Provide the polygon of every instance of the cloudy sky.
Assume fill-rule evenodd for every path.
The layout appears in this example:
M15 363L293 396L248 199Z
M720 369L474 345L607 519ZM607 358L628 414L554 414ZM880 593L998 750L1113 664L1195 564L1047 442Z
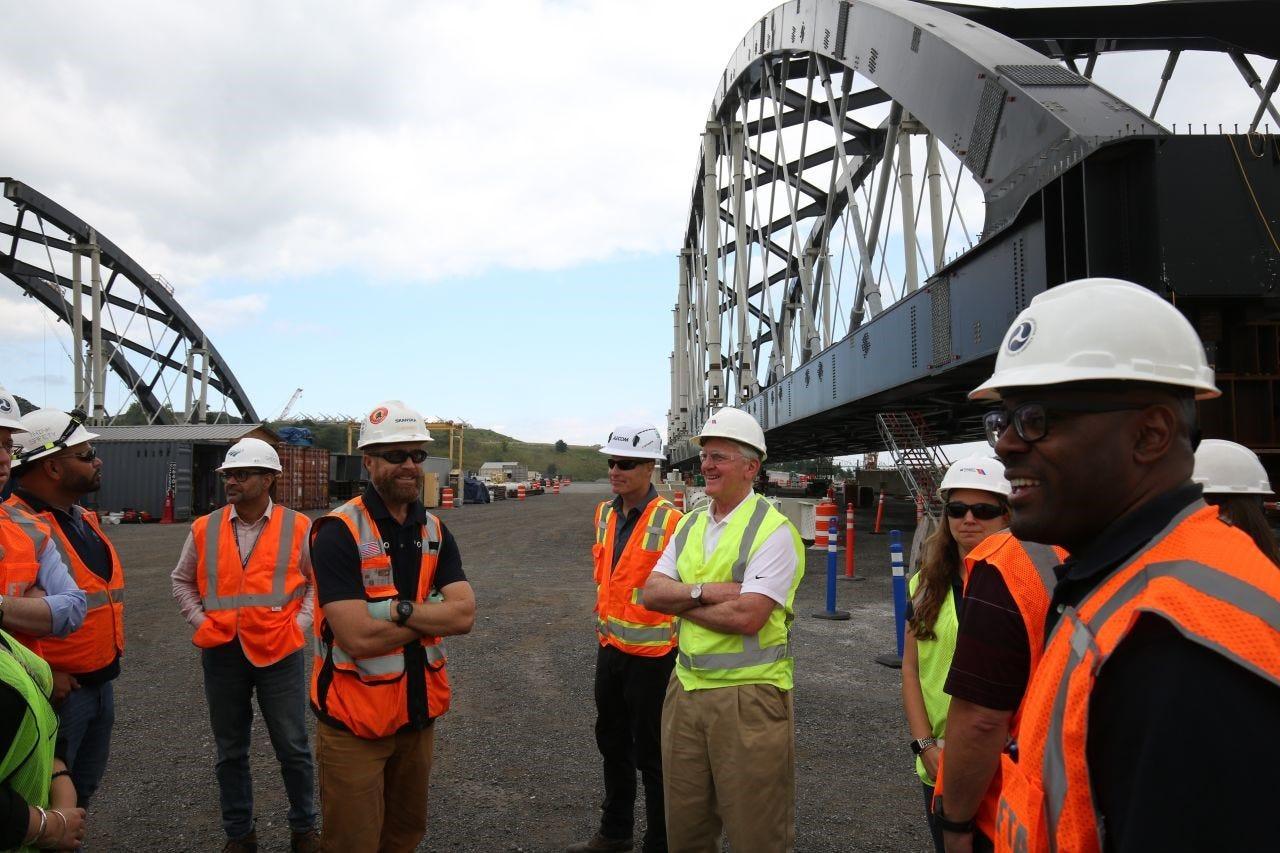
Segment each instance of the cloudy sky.
M281 2L117 3L24 3L6 9L0 64L0 173L23 180L93 224L153 273L162 274L232 366L262 416L273 416L301 385L300 412L359 414L384 397L400 397L434 416L460 418L531 440L603 441L613 423L640 418L665 427L676 261L701 130L717 78L743 33L775 4L723 0L623 2ZM70 405L70 373L58 329L8 281L0 281L0 383L39 403ZM1254 103L1229 64L1186 57L1160 113L1166 121L1248 121ZM1099 79L1146 109L1163 57L1101 61Z

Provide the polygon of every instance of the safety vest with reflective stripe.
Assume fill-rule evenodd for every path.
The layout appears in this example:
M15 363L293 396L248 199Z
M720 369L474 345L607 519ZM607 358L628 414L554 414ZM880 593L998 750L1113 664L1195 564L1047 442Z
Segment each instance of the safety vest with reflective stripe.
M421 676L407 671L402 647L374 657L352 657L335 642L332 630L324 618L323 609L318 607L314 622L315 656L312 675L311 702L318 716L363 738L376 739L392 735L410 722L408 678L424 677L428 716L433 719L447 712L451 693L447 675L444 648L439 637L422 636L426 665ZM311 535L313 544L318 530L325 523L343 522L352 535L361 558L359 567L367 604L399 598L388 548L360 496L314 522ZM421 562L415 603L425 603L431 596L442 538L440 521L428 512L421 534Z
M30 587L36 585L39 568L39 555L50 539L50 532L47 525L29 514L14 503L7 502L0 506L0 594L6 597L22 597ZM37 638L24 634L13 634L20 642L37 653L41 651L40 642Z
M990 565L1001 577L1017 607L1028 639L1029 674L1034 672L1042 652L1045 619L1056 578L1054 571L1068 556L1065 549L1019 540L1006 530L986 538L965 556L966 586L975 566L980 562ZM998 767L974 817L978 829L988 838L993 837L1001 784L1000 772ZM935 798L943 797L946 785L946 753L944 749L939 766L939 776L935 788ZM1016 710L1010 722L1010 737L1016 737L1021 710Z
M685 619L678 620L677 675L686 691L764 682L789 691L793 685L793 661L790 644L794 596L804 571L804 546L794 526L762 496L752 493L734 510L711 555L705 556L704 540L711 504L688 513L681 520L673 540L678 574L683 583L743 582L751 557L776 529L785 525L791 536L796 557L796 568L785 606L775 606L760 631L752 635L728 634L705 628Z
M197 562L196 580L206 618L193 635L193 643L200 648L214 648L238 639L248 661L261 668L276 663L304 646L305 640L297 622L308 587L300 568L302 551L310 525L308 517L276 503L247 556L240 553L233 518L235 510L227 505L193 522L192 533Z
M612 501L601 502L596 508L595 519L596 536L593 551L597 597L596 605L598 638L601 645L610 645L631 655L658 657L667 654L675 647L674 617L644 608L642 598L643 586L681 518L681 513L662 497L655 497L643 509L616 565L612 565L615 546L617 520Z
M996 820L995 845L999 851L1085 853L1104 849L1103 823L1094 807L1087 756L1090 698L1097 675L1142 614L1153 614L1171 622L1182 636L1280 687L1280 575L1247 534L1220 521L1217 509L1197 501L1174 518L1145 548L1106 578L1076 607L1065 607L1051 635L1023 702L1016 762L1008 755L1002 757L1003 787ZM1225 784L1226 780L1170 780L1170 784ZM1223 748L1219 745L1196 744L1197 748Z
M62 530L52 511L37 513L14 493L7 502L37 517L49 527L54 543L77 585L86 596L86 613L81 627L65 637L44 637L40 639L39 652L55 671L77 674L93 673L110 665L123 653L125 647L123 610L125 597L124 571L116 550L101 528L97 514L74 504L70 509L76 518L92 527L107 550L112 569L110 581L105 580L86 565Z

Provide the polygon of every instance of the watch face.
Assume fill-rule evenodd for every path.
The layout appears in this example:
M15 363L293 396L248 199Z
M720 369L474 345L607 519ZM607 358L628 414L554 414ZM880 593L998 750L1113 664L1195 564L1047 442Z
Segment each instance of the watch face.
M411 617L413 612L413 606L412 602L402 600L397 603L396 611L398 615L402 620Z

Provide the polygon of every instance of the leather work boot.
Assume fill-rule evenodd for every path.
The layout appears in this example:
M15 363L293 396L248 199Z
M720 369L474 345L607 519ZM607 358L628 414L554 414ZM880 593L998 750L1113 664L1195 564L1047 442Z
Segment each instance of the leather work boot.
M292 832L290 849L291 853L320 853L321 849L321 836L319 831L314 829L304 832Z
M632 838L622 839L609 839L598 832L588 841L572 845L566 848L566 853L624 853L633 849L633 842Z
M258 849L258 844L256 836L256 831L251 831L248 835L238 839L228 839L221 853L257 853Z

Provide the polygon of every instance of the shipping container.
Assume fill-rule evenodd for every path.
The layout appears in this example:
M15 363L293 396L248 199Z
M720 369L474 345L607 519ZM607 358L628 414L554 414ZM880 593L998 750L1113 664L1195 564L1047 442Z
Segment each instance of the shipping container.
M277 479L274 494L275 501L283 506L298 510L325 509L329 508L329 486L330 454L327 449L310 446L282 445L276 448L281 460L282 471Z

